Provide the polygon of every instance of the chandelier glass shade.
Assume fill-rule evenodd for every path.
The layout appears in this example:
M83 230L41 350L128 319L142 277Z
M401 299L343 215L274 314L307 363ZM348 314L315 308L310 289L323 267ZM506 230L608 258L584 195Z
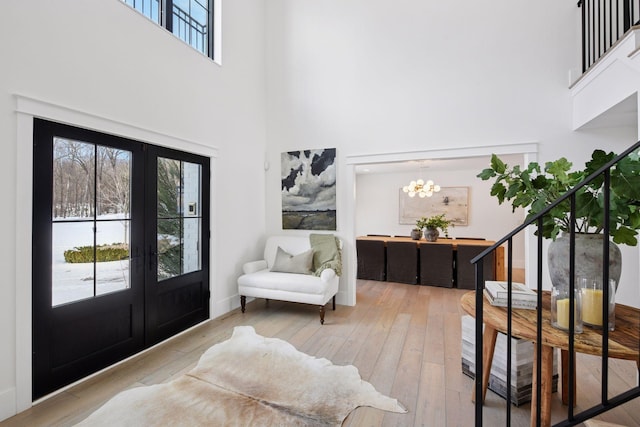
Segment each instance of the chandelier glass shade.
M403 191L409 195L409 197L414 197L417 195L421 198L427 197L431 197L435 193L440 191L440 185L435 185L432 180L425 181L421 179L416 180L418 181L411 181L410 184L403 187Z

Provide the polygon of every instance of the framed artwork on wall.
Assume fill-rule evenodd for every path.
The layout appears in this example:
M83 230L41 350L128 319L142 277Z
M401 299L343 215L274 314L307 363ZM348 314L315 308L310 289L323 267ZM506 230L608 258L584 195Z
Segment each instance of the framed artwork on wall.
M412 198L400 188L399 191L399 223L415 225L416 220L422 217L428 217L444 213L446 218L452 220L455 225L465 226L468 225L468 187L441 187L441 191L434 193L432 197L427 197L421 198L417 196Z
M335 164L336 148L320 149L285 152L281 154L281 183L282 205L282 229L325 230L336 230L336 169Z

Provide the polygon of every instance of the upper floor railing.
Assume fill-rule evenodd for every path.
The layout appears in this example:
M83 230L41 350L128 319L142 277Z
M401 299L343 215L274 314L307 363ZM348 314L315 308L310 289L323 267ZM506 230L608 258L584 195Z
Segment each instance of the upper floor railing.
M582 72L586 71L634 25L640 22L640 0L579 0L578 5L582 10Z
M485 302L483 295L483 259L503 244L507 245L506 255L507 280L511 285L513 274L512 245L514 237L530 227L535 227L537 237L529 249L537 254L537 264L529 277L535 277L535 288L538 294L536 321L536 342L543 343L543 306L542 302L543 284L543 227L545 216L561 203L570 203L569 220L572 226L568 233L570 237L568 274L569 296L574 294L576 273L576 251L575 246L577 197L582 189L590 185L593 181L602 183L601 189L602 211L604 219L602 234L611 237L610 230L611 171L626 157L640 155L640 141L584 179L581 183L566 193L537 214L529 218L521 225L470 261L475 267L475 304L476 326L475 341L476 345L475 360L476 373L475 382L475 396L483 396L483 306ZM554 426L574 426L640 396L640 387L637 382L635 386L614 397L609 397L608 383L609 331L606 327L602 329L601 351L602 355L601 376L602 393L600 403L574 415L575 392L572 387L568 387L568 403L566 419L559 422ZM506 408L506 425L510 425L511 415L511 373L513 368L511 344L512 318L512 294L509 288L508 304L505 329L507 333L506 370L506 387L507 391ZM577 334L574 330L573 311L569 308L568 354L574 354L573 345ZM537 362L533 393L537 396L541 396L542 379L542 364ZM475 398L475 426L483 426L483 399ZM575 384L576 359L569 356L567 374L568 384ZM541 399L537 399L530 411L535 411L536 426L545 425L541 420ZM608 265L610 240L605 237L602 252L603 265ZM537 344L534 357L538 361L542 360L542 345ZM608 283L609 269L603 268L603 283ZM607 324L607 313L603 314L603 324Z

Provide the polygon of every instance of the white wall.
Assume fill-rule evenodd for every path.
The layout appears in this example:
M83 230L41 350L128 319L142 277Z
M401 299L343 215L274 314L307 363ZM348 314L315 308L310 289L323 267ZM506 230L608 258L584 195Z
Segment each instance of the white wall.
M268 0L239 0L223 2L223 67L186 48L180 41L115 0L7 0L3 2L3 24L0 28L0 142L3 154L0 160L0 179L5 207L23 206L29 195L18 192L31 177L19 154L29 150L18 146L14 93L23 95L124 124L120 129L145 129L196 143L200 147L215 147L218 157L214 162L212 316L222 313L237 305L235 281L242 262L258 257L262 232L281 233L280 152L310 148L337 147L338 232L345 240L346 276L353 276L355 221L355 174L348 156L487 146L536 141L540 161L563 156L582 161L597 146L619 151L637 139L637 129L571 131L571 102L568 89L568 71L579 67L578 27L579 11L574 2L497 0L489 4L468 0L453 2L438 0ZM31 239L27 225L30 211L10 208L0 212L3 241L0 264L4 279L0 285L0 420L16 411L16 348L30 348L30 334L16 334L16 317L29 314L30 306L16 306L17 291L31 288L13 248ZM637 249L631 273L623 270L623 279L638 284ZM348 288L355 286L346 279L341 282L342 299L348 303ZM271 166L266 173L263 168L265 157Z
M356 206L354 167L347 162L352 157L392 153L458 149L527 142L536 143L538 160L542 162L564 156L580 165L596 146L620 152L637 140L637 128L572 131L572 107L569 89L569 71L580 67L579 26L580 9L572 2L549 0L530 2L499 0L489 3L466 0L452 2L437 0L324 0L269 0L267 7L267 119L268 157L272 165L279 165L280 152L308 148L337 147L338 165L338 233L347 238L345 254L349 270L347 280L341 283L341 293L354 294L354 247ZM267 174L266 189L267 233L281 232L279 168L273 166ZM629 271L622 274L631 283L638 280L637 248Z
M28 206L30 198L30 162L23 154L29 152L30 141L19 140L16 94L43 101L65 117L96 118L91 122L120 130L127 136L148 135L148 142L186 147L217 156L213 161L212 252L212 317L237 306L237 279L242 261L261 253L255 239L264 231L264 194L260 191L238 193L237 188L262 188L264 184L265 120L264 48L264 2L260 0L242 0L223 3L223 67L195 51L118 0L10 0L3 2L3 24L0 29L0 140L3 155L0 159L0 180L3 184L3 208L0 213L3 242L0 255L0 270L4 273L0 288L0 420L25 407L25 387L30 402L30 381L23 368L31 363L17 358L29 358L30 330L30 300L22 297L30 288L28 261L17 257L14 249L30 241L30 210L21 210L20 206Z
M491 182L483 181L476 177L480 170L467 170L445 171L438 170L420 174L425 179L431 179L439 185L449 187L468 187L469 195L468 208L468 225L449 227L449 236L454 237L484 237L489 240L498 240L522 223L526 214L519 208L514 214L510 204L499 205L497 199L490 196ZM414 173L399 172L395 173L369 174L363 173L356 176L355 228L356 235L377 234L408 235L414 224L399 224L399 189L419 176ZM513 265L517 268L524 268L524 237L520 235L513 240Z

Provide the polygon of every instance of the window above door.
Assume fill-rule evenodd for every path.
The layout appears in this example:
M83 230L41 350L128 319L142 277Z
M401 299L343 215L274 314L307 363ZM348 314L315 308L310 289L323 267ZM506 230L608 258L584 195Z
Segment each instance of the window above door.
M214 0L121 0L157 24L163 27L192 47L214 60Z

